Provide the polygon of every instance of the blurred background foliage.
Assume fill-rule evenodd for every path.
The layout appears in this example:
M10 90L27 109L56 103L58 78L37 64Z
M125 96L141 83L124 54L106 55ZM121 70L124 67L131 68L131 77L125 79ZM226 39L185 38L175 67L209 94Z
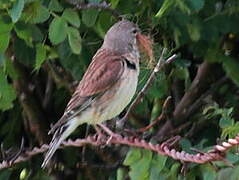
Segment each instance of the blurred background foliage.
M239 33L239 0L108 0L107 2L124 17L137 23L144 34L149 34L154 41L155 57L159 59L162 47L167 47L169 55L176 53L181 56L175 62L160 72L143 100L131 113L127 122L127 127L134 129L144 127L160 115L166 97L171 96L171 100L166 112L167 116L149 131L139 135L154 143L159 143L172 136L179 135L183 137L175 148L195 154L191 147L205 151L221 140L233 137L239 132L238 112L239 100ZM101 45L104 36L109 27L118 20L108 11L96 9L79 10L71 3L101 3L101 0L9 0L0 0L0 139L2 151L1 160L10 158L19 148L22 136L25 140L24 147L28 149L49 142L50 138L47 133L51 125L60 118L77 82L82 76L96 51ZM227 159L234 164L233 169L222 162L201 165L192 163L184 164L166 157L161 156L146 150L118 146L101 148L87 147L84 154L81 148L66 148L58 151L55 160L56 167L49 173L40 168L43 159L42 155L35 156L27 162L18 164L11 168L0 171L0 180L15 179L47 179L98 179L121 180L125 179L140 180L202 180L239 180L239 163L238 148L227 153ZM148 64L144 57L141 66L139 89L143 87L152 69L153 64ZM86 126L82 125L71 137L84 137Z

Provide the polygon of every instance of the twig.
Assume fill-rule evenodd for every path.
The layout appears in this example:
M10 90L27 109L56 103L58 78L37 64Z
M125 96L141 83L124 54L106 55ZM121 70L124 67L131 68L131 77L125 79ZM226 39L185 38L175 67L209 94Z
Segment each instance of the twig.
M150 129L154 126L159 122L165 118L167 112L168 104L169 106L169 101L170 101L172 97L170 96L168 96L163 105L162 111L160 115L161 116L159 116L151 123L145 127L138 129L137 131L142 133L143 132L144 132Z
M179 152L171 148L171 142L165 142L161 144L153 144L142 139L131 137L123 137L119 135L114 137L109 141L108 137L102 135L100 139L96 136L89 136L84 139L78 139L74 141L70 140L63 142L62 146L66 147L69 146L80 147L84 146L88 144L94 146L100 146L104 145L104 146L108 145L107 142L110 144L118 144L147 149L158 153L164 156L168 156L174 159L179 160L186 162L192 162L196 163L201 164L214 161L223 161L225 152L234 147L239 145L239 133L234 139L230 139L226 142L222 142L222 145L217 145L211 150L206 153L189 154L183 151ZM23 155L20 156L10 163L7 161L2 161L0 164L0 169L8 168L15 164L26 161L33 156L44 152L48 150L49 146L45 144L38 148L36 147L30 151L26 151Z
M104 1L100 3L91 2L89 3L80 3L75 0L76 1L72 0L65 0L69 3L73 5L75 5L76 9L80 10L89 9L96 9L109 11L116 19L120 19L120 15L115 9L111 8L111 4Z
M118 122L117 123L117 127L121 128L123 127L126 120L128 116L130 111L139 103L146 93L146 92L149 88L154 80L156 73L158 73L165 65L169 64L174 61L177 57L177 55L175 54L171 56L165 61L163 61L165 53L166 53L166 48L164 48L158 61L158 62L155 67L151 74L146 83L139 93L138 93L136 97L129 107L126 113L122 119Z
M189 89L184 95L179 103L175 108L174 113L173 111L174 120L175 120L174 124L178 125L179 124L186 120L188 116L187 115L188 110L191 106L194 101L195 103L196 98L202 94L208 87L212 80L209 79L209 72L210 74L212 69L210 68L213 66L206 61L204 61L199 67L197 71L197 74L192 83Z
M44 109L48 109L46 108L48 107L50 102L51 102L53 89L54 86L52 77L48 74L47 82L46 85L45 92L43 100L42 105Z
M46 121L41 120L46 119L44 111L40 103L39 104L36 98L35 97L35 93L31 91L29 86L31 79L29 78L29 74L27 73L25 68L24 65L17 61L13 55L11 59L12 60L13 66L15 70L19 75L22 78L14 79L13 82L13 86L15 89L17 93L18 98L24 113L26 115L29 126L30 132L35 136L39 143L39 144L43 144L47 141L48 137L47 137L45 132L48 126L47 127Z

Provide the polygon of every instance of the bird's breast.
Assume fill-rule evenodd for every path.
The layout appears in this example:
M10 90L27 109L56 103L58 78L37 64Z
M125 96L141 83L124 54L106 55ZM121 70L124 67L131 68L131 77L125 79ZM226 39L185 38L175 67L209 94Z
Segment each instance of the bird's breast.
M136 91L138 80L138 76L139 72L138 67L135 69L131 69L126 66L125 67L124 72L118 82L102 96L101 101L102 99L102 104L98 104L98 106L96 114L98 118L94 118L97 122L94 123L99 123L113 118L121 113L128 104L129 104L133 97Z

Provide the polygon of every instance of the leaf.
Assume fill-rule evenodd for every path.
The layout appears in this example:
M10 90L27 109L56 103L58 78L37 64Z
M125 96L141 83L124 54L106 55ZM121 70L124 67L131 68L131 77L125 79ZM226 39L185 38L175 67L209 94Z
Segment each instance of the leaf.
M65 20L66 19L64 19L60 17L55 17L51 23L49 29L49 37L50 41L54 44L58 44L62 42L66 39L67 33L67 24Z
M99 13L99 12L98 10L90 9L88 10L83 10L82 13L82 20L84 24L88 27L90 27L94 26Z
M181 0L176 0L175 2L181 11L187 14L190 14L191 13L191 9L189 7L187 3L189 1Z
M123 165L129 166L131 165L141 158L141 153L139 148L131 148L129 152L127 154L125 159L123 163Z
M12 23L10 18L5 16L0 16L0 35L5 33L9 33L12 29L13 27L13 23Z
M171 167L169 173L168 174L168 178L166 178L172 180L176 179L176 176L177 178L179 173L178 172L181 165L178 163L174 163Z
M46 47L45 49L44 45L39 43L39 44L36 45L36 60L35 69L38 70L46 59Z
M31 48L30 47L26 45L26 42L18 38L15 39L17 40L15 40L13 45L14 49L13 47L14 53L15 55L17 60L24 64L28 66L34 66L35 64L35 60L34 62L35 56L35 49Z
M229 117L221 117L219 121L219 124L220 128L225 128L229 126L232 126L234 123L234 119L233 119Z
M4 169L6 170L2 170L0 174L0 180L7 180L11 177L9 176L13 173L8 169Z
M65 41L59 45L57 49L57 53L58 53L60 58L60 62L65 69L70 72L71 72L72 76L77 80L79 80L81 79L85 69L83 68L78 68L81 67L85 67L89 64L88 63L87 61L82 61L82 59L89 59L93 56L88 55L88 49L87 49L83 47L82 52L80 55L77 55L73 54L69 44L67 41Z
M72 52L76 54L80 54L81 50L81 39L79 31L77 29L70 27L68 27L67 31L68 37L68 41L71 48Z
M221 170L220 170L217 175L217 180L221 180L230 179L230 177L233 171L233 168L225 168Z
M126 174L127 176L125 169L121 168L118 168L117 171L117 176L116 180L125 180L126 178Z
M6 32L8 33L0 33L0 53L4 53L7 48L9 44L10 38L10 32Z
M120 0L111 0L110 2L111 4L111 6L114 10L116 8Z
M72 9L65 9L63 13L62 17L66 19L66 21L67 21L72 25L78 28L79 28L81 23L80 20L78 13Z
M162 5L161 7L155 16L155 17L159 18L159 19L167 13L169 12L171 7L174 6L174 1L172 0L165 0Z
M194 11L198 11L202 9L204 7L205 1L206 0L191 0L189 1L191 6L191 7Z
M194 41L198 41L199 40L201 35L200 32L200 26L198 24L194 23L192 24L187 24L188 31L189 35L193 42Z
M168 83L166 78L166 74L165 76L164 72L162 72L155 75L157 76L156 80L152 83L152 85L148 91L149 97L153 98L157 97L155 98L161 98L166 95L167 95L168 91Z
M25 22L29 22L34 24L38 23L42 23L46 21L50 16L49 10L38 1L34 1L36 2L33 2L27 5L24 10L23 17L23 18Z
M51 0L49 4L48 9L52 11L59 12L63 11L63 7L61 5L58 1L59 0Z
M16 70L13 65L13 62L11 60L7 59L5 59L4 64L4 71L6 75L10 76L11 79L16 80L19 76L18 72Z
M141 158L130 166L131 171L130 169L129 175L131 180L148 180L149 178L149 170L152 158L153 152L149 150L141 150L142 154Z
M94 25L94 29L102 39L103 39L105 35L108 30L112 25L110 21L108 19L112 18L111 17L109 13L105 12L101 12L97 20L97 22L95 26Z
M158 179L160 175L160 172L164 169L167 158L167 156L163 156L161 155L155 154L152 159L150 166L150 178L148 179L153 180Z
M28 46L33 47L32 41L33 43L32 33L32 29L30 25L31 24L27 24L20 22L18 23L14 26L14 29L18 37L24 40Z
M10 15L12 19L12 20L15 24L19 19L20 18L24 7L25 1L23 0L16 0L11 10L10 11Z
M16 98L16 94L12 86L8 84L6 75L4 73L2 68L0 68L0 85L1 83L0 92L0 109L3 111L7 110L13 107L13 102Z
M227 58L226 57L222 63L223 63L223 68L225 71L228 77L239 87L239 64L235 59L228 57Z
M200 167L203 176L203 180L209 180L216 179L216 175L215 168L214 169L212 165L203 165L202 167L201 165L201 169Z
M190 152L190 149L192 146L191 142L187 139L183 138L184 139L181 139L179 143L180 143L180 147L181 146L183 151Z

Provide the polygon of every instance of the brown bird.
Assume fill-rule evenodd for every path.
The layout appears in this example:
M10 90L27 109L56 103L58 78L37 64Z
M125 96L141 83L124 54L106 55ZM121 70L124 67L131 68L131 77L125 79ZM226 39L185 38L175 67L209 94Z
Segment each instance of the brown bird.
M62 117L52 128L49 132L49 134L54 133L48 152L46 154L42 167L44 168L62 142L64 140L80 125L84 123L95 125L99 124L107 120L109 120L120 114L129 103L133 97L135 93L138 81L139 69L139 60L140 56L139 51L139 45L143 47L150 57L152 55L148 47L150 46L150 42L148 38L140 33L138 27L133 23L126 20L122 20L113 25L106 33L102 47L97 51L92 60L92 61L68 104Z

